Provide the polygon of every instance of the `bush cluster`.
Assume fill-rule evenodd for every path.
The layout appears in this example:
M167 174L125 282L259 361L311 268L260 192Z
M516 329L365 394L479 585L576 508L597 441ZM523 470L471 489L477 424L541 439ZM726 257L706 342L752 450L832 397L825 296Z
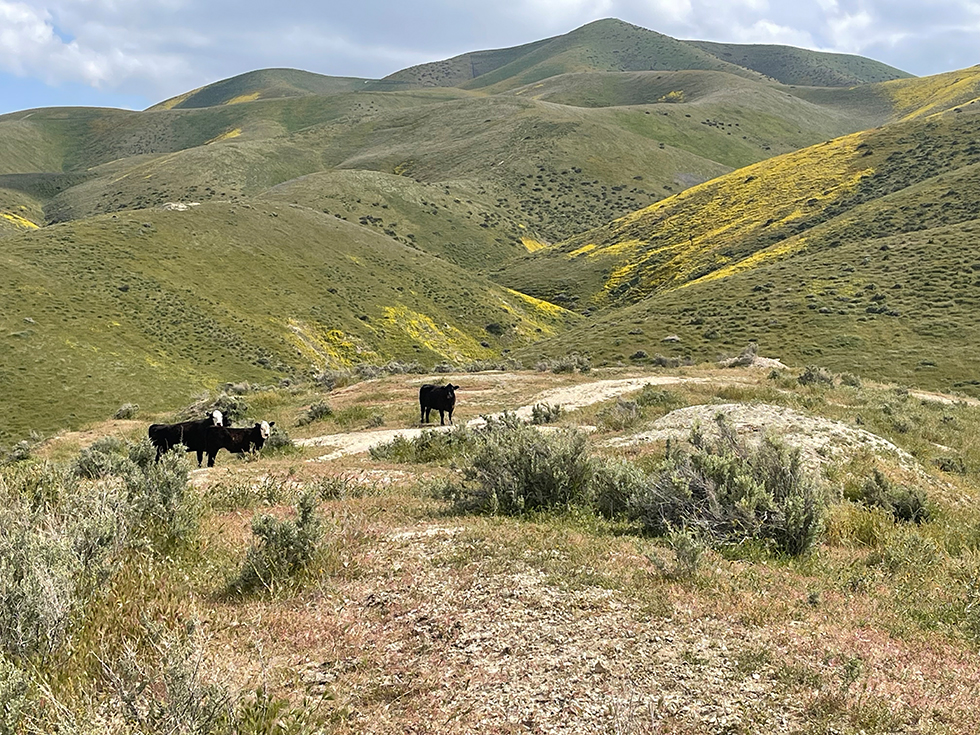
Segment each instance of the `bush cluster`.
M322 534L321 522L316 512L316 498L313 492L305 492L300 497L296 507L296 520L283 519L266 514L253 519L252 530L255 542L248 552L239 573L230 586L230 591L239 594L250 594L262 589L270 590L301 572L312 562L317 552Z
M865 481L857 494L848 498L862 503L867 506L880 508L888 512L896 521L920 523L926 522L931 518L924 493L919 489L896 484L888 478L876 467Z
M695 529L701 537L722 545L736 544L749 539L761 539L780 553L798 555L809 551L821 532L824 504L816 486L802 466L799 451L790 451L771 439L766 439L755 449L738 439L723 418L718 418L720 437L712 443L696 430L691 436L692 450L670 447L666 459L649 477L649 485L631 498L631 508L646 530L663 536L675 529Z

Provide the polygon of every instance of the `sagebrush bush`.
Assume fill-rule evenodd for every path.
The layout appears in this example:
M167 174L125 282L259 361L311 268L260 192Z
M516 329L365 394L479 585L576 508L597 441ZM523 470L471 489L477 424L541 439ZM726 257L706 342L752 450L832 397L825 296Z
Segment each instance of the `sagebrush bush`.
M125 403L114 413L114 418L118 420L128 420L135 419L139 412L140 408L139 404Z
M128 455L128 447L123 441L112 437L102 437L86 448L82 449L74 464L74 470L79 477L94 479L122 475L129 470L132 463Z
M325 401L317 401L310 405L297 421L297 426L303 426L312 423L324 420L333 416L333 408Z
M240 571L230 586L230 590L238 594L249 594L262 589L269 590L289 580L304 570L315 557L322 535L321 522L316 513L316 497L314 492L304 492L300 497L296 507L297 516L295 520L277 518L271 515L263 515L253 520L252 529L255 541L248 551Z
M298 453L300 449L291 438L285 428L276 423L271 429L270 435L263 446L261 452L266 455L284 455Z
M925 494L919 489L896 484L889 479L877 468L873 468L871 476L866 479L857 496L848 499L859 501L870 507L878 507L890 513L896 521L922 523L930 520L930 512L927 506Z
M689 579L695 576L701 564L701 560L708 547L695 529L687 528L671 529L665 536L673 554L672 563L666 563L654 554L647 554L647 558L656 568L661 576L671 581L680 581Z
M633 401L617 398L616 402L610 406L598 412L597 417L599 424L605 428L616 431L620 431L635 426L641 418L638 404Z
M654 406L663 408L668 410L673 407L683 405L683 400L675 393L669 390L660 388L648 383L644 385L640 392L635 396L634 400L637 405L641 407L645 407Z
M811 365L806 367L801 375L797 379L801 385L822 385L833 386L835 382L835 377L833 373L822 367Z
M392 441L374 446L369 449L370 455L374 460L405 463L422 463L437 462L456 459L474 448L479 440L479 433L463 425L458 425L447 431L435 429L424 429L418 436L408 439L398 434Z
M712 443L696 431L691 434L692 450L673 448L659 468L652 475L650 484L631 499L631 510L649 532L663 536L675 529L691 529L719 544L735 544L748 539L758 539L770 544L779 552L797 556L811 549L821 530L824 505L816 486L801 464L799 451L790 451L775 441L766 439L755 449L738 440L724 420L719 418L721 437Z
M506 414L503 418L490 420L480 432L479 440L463 472L466 482L459 498L461 504L485 513L515 515L537 510L566 509L574 506L591 508L593 499L592 475L593 462L585 450L586 436L578 431L562 430L547 434Z
M629 509L630 499L635 495L643 492L649 480L645 472L634 464L625 460L609 459L595 459L592 480L592 492L594 507L599 514L611 518L627 513Z
M0 653L0 735L16 735L21 732L20 724L29 707L30 684L27 675Z
M540 425L553 423L559 420L565 411L559 403L553 405L545 403L541 404L535 404L532 408L531 423L535 425Z

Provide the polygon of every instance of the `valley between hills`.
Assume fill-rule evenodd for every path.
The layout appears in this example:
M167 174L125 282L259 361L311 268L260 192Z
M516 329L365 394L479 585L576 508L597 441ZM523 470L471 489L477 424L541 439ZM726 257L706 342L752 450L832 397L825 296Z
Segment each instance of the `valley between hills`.
M390 733L965 734L979 731L977 650L980 639L980 374L980 66L921 79L870 59L791 48L682 41L611 18L520 47L478 51L393 72L383 79L338 78L295 69L252 70L143 109L45 108L0 115L0 528L0 733ZM216 468L196 468L179 448L157 459L146 426L199 417L217 408L233 426L275 422L262 451L218 455ZM454 426L421 425L419 395L424 383L457 384Z

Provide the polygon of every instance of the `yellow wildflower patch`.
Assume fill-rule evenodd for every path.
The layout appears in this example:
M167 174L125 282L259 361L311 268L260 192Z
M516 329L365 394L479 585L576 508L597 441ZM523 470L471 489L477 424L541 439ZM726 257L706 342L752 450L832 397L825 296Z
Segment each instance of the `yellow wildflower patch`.
M880 86L889 96L899 115L906 120L924 116L949 109L954 106L968 103L980 96L980 67L973 67L966 70L952 72L921 78L895 80L884 83Z
M697 277L699 272L725 265L725 272L736 272L780 255L780 251L769 248L769 254L750 261L751 252L734 258L731 252L767 230L811 217L855 190L862 179L875 173L871 167L859 168L863 158L857 148L864 138L860 133L755 164L697 186L618 220L606 243L600 242L588 250L588 257L612 260L601 300L626 284L641 294L679 286Z
M481 347L477 341L460 330L448 324L444 324L442 328L438 327L430 316L413 311L402 305L384 308L384 320L391 327L402 331L423 347L448 359L455 360L470 359L487 354L488 350Z
M551 317L561 317L568 312L561 307L551 303L523 293L510 289L504 289L510 294L520 299L536 309L546 314Z
M567 254L567 258L571 259L590 252L596 249L596 243L590 243Z
M316 367L341 367L348 366L361 362L377 360L379 355L368 348L355 337L336 329L326 329L318 325L311 324L290 318L287 323L287 336L292 344Z
M39 225L19 215L11 213L0 213L0 217L23 229L38 229Z
M528 252L534 252L548 247L548 245L529 237L521 237L521 241L523 245Z
M239 104L256 100L260 97L261 92L255 92L250 94L240 95L235 97L229 100L227 103L229 105Z
M206 142L206 144L211 144L238 137L242 134L241 128L235 128L224 133Z

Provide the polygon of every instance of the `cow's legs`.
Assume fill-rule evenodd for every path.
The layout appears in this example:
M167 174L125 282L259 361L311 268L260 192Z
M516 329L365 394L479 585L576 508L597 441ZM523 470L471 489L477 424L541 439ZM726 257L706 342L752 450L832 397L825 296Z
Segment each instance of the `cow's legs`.
M439 409L440 419L440 425L445 425L444 416L445 413L443 409Z

